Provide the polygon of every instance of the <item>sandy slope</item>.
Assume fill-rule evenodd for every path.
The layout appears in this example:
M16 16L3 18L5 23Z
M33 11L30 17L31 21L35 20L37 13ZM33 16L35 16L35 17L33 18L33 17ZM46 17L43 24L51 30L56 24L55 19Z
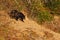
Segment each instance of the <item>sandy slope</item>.
M44 26L41 25L39 25L35 22L27 18L26 16L26 19L24 20L24 22L21 21L19 20L17 21L15 19L12 19L8 16L7 12L4 11L0 11L0 27L6 27L11 29L8 29L9 31L8 31L8 35L11 35L9 33L11 33L12 30L12 33L14 33L14 30L19 31L12 35L17 35L18 37L15 36L11 36L10 40L60 40L60 34L58 33L53 32L53 31L46 28ZM5 29L1 28L0 35L1 36L1 33L4 38L7 36L4 36L4 34L2 34L3 32L1 32L2 31ZM10 37L8 37L5 39L4 40L9 40L8 38ZM25 35L23 37L21 35ZM13 37L17 39L13 39ZM4 26L1 25L4 25ZM22 34L20 35L20 34ZM20 32L21 32L21 33ZM6 34L7 35L7 34ZM20 36L19 35L20 35Z

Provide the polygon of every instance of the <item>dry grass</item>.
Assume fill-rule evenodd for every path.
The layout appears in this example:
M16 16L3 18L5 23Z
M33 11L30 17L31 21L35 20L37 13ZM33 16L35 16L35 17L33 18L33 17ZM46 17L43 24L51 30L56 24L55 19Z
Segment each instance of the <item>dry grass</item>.
M11 0L9 1L9 0L4 1L4 0L0 0L0 2L1 4L0 4L0 8L2 11L0 11L0 40L60 40L60 18L57 17L55 17L55 19L51 23L44 23L44 25L41 26L41 25L38 25L35 21L29 19L29 18L27 18L27 16L26 16L26 20L24 20L24 23L19 20L17 21L13 19L12 19L8 16L7 12L5 10L10 11L11 9L16 9L20 11L22 10L23 13L26 15L28 15L26 13L28 10L25 7L26 7L24 3L22 3L22 1L19 2L19 3L16 4L15 1ZM42 6L41 5L42 8L41 11L44 11L43 14L46 13L48 14L48 12L45 12L45 8L43 7L42 6L44 6L42 5ZM20 9L21 7L23 7L23 9ZM39 14L39 18L41 17ZM46 19L47 17L44 16ZM38 6L38 8L41 6ZM20 4L21 6L18 5ZM43 16L42 17L44 19ZM19 0L17 1L18 2ZM33 15L36 16L33 14ZM6 4L4 5L4 4ZM42 9L44 9L42 10ZM42 13L41 14L42 15ZM48 18L50 18L48 17ZM49 20L47 19L47 20ZM26 11L27 10L27 11ZM25 11L25 12L24 11ZM28 12L29 13L29 12ZM48 16L49 16L49 15ZM38 22L39 22L39 21Z

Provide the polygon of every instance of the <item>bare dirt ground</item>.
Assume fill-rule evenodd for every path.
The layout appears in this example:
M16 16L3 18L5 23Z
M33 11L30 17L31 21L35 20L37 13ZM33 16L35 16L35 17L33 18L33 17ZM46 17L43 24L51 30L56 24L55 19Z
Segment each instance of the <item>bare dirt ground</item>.
M38 25L35 21L31 20L26 17L27 18L23 21L25 22L19 21L21 20L16 21L15 19L11 19L5 10L4 11L0 11L0 40L60 40L60 33L57 33L47 28L42 25Z

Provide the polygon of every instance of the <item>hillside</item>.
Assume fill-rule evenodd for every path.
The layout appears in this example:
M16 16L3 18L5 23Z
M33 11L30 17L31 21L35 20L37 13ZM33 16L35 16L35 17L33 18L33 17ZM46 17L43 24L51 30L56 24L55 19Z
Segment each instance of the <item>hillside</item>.
M44 27L45 26L39 25L35 22L34 21L29 19L26 17L27 18L23 21L25 22L19 21L21 20L17 21L15 20L10 18L6 12L7 11L0 11L0 40L59 40L60 38L60 34L53 31ZM53 27L52 26L52 28L53 28Z
M46 0L47 1L43 0L45 1L41 0L34 0L36 1L32 0L28 1L29 0L0 0L0 40L60 40L60 1L58 0L59 1L56 0L52 1L54 0L50 1ZM20 11L25 15L25 19L23 23L21 20L16 21L15 19L10 18L9 14L8 14L11 10L15 10L15 9L19 11L20 13Z

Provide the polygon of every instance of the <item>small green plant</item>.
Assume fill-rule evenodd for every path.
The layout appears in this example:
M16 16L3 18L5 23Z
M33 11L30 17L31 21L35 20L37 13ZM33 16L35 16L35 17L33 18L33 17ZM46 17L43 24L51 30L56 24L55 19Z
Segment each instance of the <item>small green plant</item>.
M54 18L49 14L51 13L44 11L46 12L38 12L38 17L37 15L38 22L42 23L43 22L47 22L52 20Z

